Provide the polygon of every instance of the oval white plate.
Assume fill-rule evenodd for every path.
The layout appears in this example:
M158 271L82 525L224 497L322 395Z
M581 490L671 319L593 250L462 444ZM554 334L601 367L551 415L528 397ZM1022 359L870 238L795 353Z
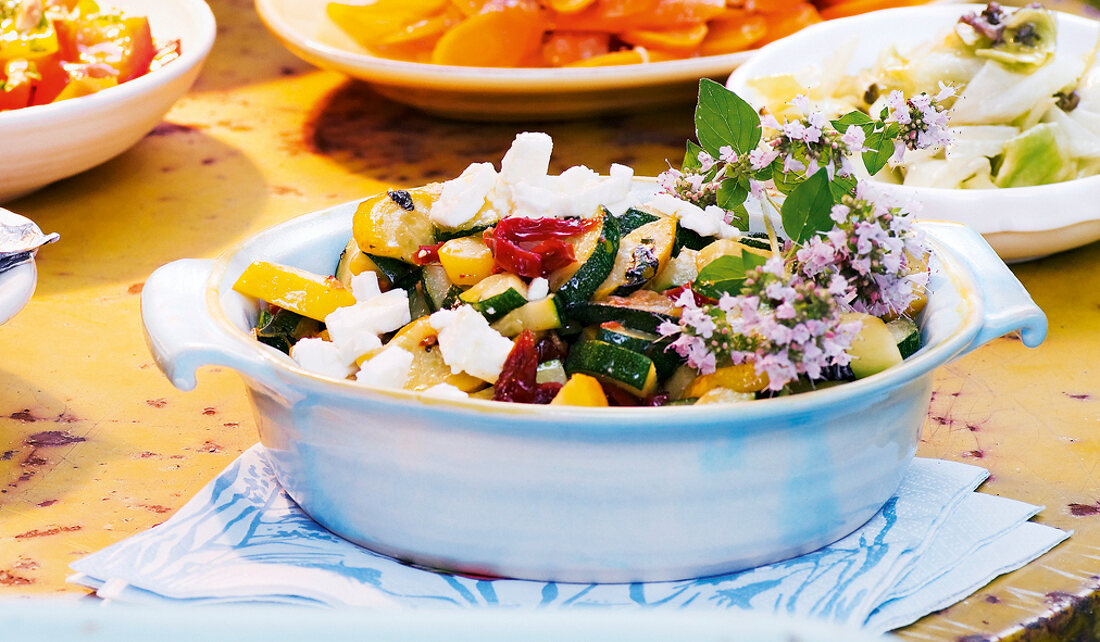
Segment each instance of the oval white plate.
M339 71L372 84L379 94L435 114L477 120L528 120L538 118L574 117L645 109L674 103L690 103L696 95L700 77L723 78L751 55L745 52L645 64L597 68L484 68L426 64L385 59L372 55L331 21L324 10L330 0L255 0L256 9L267 27L293 54L318 67Z
M213 16L204 0L181 0L150 2L146 0L105 0L101 5L115 7L131 15L148 16L155 43L160 46L178 38L181 42L182 55L160 69L133 80L91 95L50 104L0 112L0 140L4 140L0 163L0 202L7 201L97 165L121 153L137 142L159 123L175 101L190 88L213 43L216 30Z
M1095 195L1100 189L1100 175L1061 183L1031 187L979 190L905 187L878 183L883 189L923 203L922 217L962 222L978 230L1006 261L1023 261L1081 246L1100 239L1100 213L1095 204ZM747 85L748 79L779 73L799 71L833 55L838 48L858 40L847 71L852 74L873 64L882 50L891 45L904 49L932 38L955 22L960 15L978 9L983 5L954 5L917 7L884 11L819 24L765 47L729 77L727 86L756 106L762 101ZM1059 12L1059 47L1083 55L1093 47L1100 32L1100 23L1077 16ZM813 59L806 58L807 51L815 52Z

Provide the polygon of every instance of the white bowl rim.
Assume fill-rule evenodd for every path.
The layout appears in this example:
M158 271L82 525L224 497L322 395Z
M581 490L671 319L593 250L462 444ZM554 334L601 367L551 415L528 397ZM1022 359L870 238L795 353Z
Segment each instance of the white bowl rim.
M213 46L217 30L213 13L204 0L171 0L189 13L197 23L196 39L182 48L180 57L158 69L118 85L84 96L62 101L0 112L0 130L7 128L17 128L57 120L79 119L86 110L127 101L167 84L185 74L204 60ZM106 0L102 4L110 7L110 1Z
M518 416L555 425L561 417L584 418L601 423L603 428L622 430L621 419L657 421L664 426L672 416L683 418L686 422L716 419L728 413L729 405L638 407L598 407L552 406L498 402L478 399L444 399L414 391L374 387L347 380L341 381L307 371L273 348L265 346L230 321L221 303L220 283L226 278L231 261L236 255L283 235L288 230L339 214L343 210L358 204L362 198L294 218L263 231L224 251L214 262L205 287L206 310L217 325L236 342L246 345L279 377L288 377L292 386L302 386L331 395L342 395L374 403L417 403L426 410L437 406L453 411L477 413L493 412ZM953 280L960 297L967 302L966 315L949 335L935 344L925 346L902 363L870 377L802 394L764 399L737 405L738 421L767 418L781 414L803 413L848 402L860 397L875 398L929 373L965 350L980 331L983 321L983 303L978 285L945 247L930 238L947 277ZM263 377L242 373L258 381Z
M647 85L724 74L749 58L755 50L632 65L578 68L561 68L469 67L394 60L347 50L322 42L299 31L283 17L270 0L255 0L255 7L261 19L274 34L299 49L334 64L343 72L353 71L373 82L403 86L413 86L452 90L490 90L520 93L541 93L557 90L596 90Z
M984 8L984 4L969 3L965 4L936 4L888 9L815 24L787 38L764 46L757 53L797 47L800 39L814 37L819 33L864 23L870 25L902 15L925 17L956 17L966 12ZM875 185L938 196L955 195L960 192L996 198L1014 198L1033 195L1038 198L1053 191L1064 190L1069 184L1093 187L1093 183L1100 183L1100 174L1060 182L1034 186L963 190L958 188L908 186L874 181ZM1089 28L1100 34L1100 22L1063 11L1050 10L1057 14L1059 20L1066 20L1081 28ZM739 79L749 75L758 61L755 56L732 73L726 86L730 86L735 76ZM1059 223L1054 229L1082 221L1072 221L1063 225ZM1100 65L1100 60L1093 66Z

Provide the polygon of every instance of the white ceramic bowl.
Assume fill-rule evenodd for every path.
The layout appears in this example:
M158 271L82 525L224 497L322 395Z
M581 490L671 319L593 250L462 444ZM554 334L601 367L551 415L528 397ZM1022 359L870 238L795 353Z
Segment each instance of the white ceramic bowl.
M878 183L883 189L923 203L923 216L961 222L980 232L1004 260L1011 261L1025 260L1080 246L1100 239L1100 204L1094 196L1100 191L1100 175L1054 184L1030 187L978 190L908 187ZM894 44L901 50L931 39L952 25L963 14L980 9L984 5L929 6L887 10L819 24L763 48L730 76L726 86L758 107L763 101L748 85L749 79L772 74L797 71L831 58L838 49L856 43L847 72L854 73L873 64L881 51ZM1084 55L1092 49L1100 35L1100 23L1074 15L1058 13L1058 49L1074 55Z
M120 85L83 97L50 104L0 112L0 140L4 141L0 161L0 202L7 201L100 164L131 147L156 126L178 98L187 92L197 76L214 40L216 29L212 12L203 0L104 0L103 7L116 7L129 14L147 16L157 46L176 39L181 41L182 56L160 69Z
M373 388L314 375L251 337L258 303L234 292L231 285L253 259L271 260L329 274L349 237L355 202L299 218L260 233L216 260L178 260L155 271L142 292L142 315L147 340L158 365L179 389L193 389L197 367L213 363L239 370L248 385L262 441L281 484L311 517L343 538L399 559L462 572L555 581L608 582L668 580L719 574L799 555L841 538L871 518L896 489L914 454L930 401L933 369L999 335L1022 328L1023 343L1033 347L1044 339L1047 321L1016 279L978 235L961 225L924 223L940 265L921 324L926 347L899 366L869 378L807 394L742 404L652 408L589 408L443 400L408 391Z

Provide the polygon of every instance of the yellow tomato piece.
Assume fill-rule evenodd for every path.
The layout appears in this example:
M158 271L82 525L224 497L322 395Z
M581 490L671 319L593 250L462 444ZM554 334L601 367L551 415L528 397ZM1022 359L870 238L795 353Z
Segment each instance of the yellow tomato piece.
M386 192L371 197L360 204L353 218L353 236L361 250L365 253L412 262L421 245L434 245L434 231L429 216L430 210L442 190L442 183L436 183L407 191L415 208L408 212Z
M699 54L704 55L714 55L742 51L748 49L767 35L768 24L765 17L745 11L743 15L730 18L725 17L711 21L707 35L699 46Z
M337 308L353 305L355 301L353 294L336 278L314 274L294 267L261 261L255 261L245 269L232 288L239 293L257 298L312 319L322 321Z
M385 39L404 30L409 26L433 17L448 8L448 0L380 0L370 5L353 5L337 3L330 3L326 8L329 18L365 47L369 48L384 43Z
M556 12L566 14L577 13L584 10L594 3L596 0L548 0L549 7Z
M752 393L739 392L726 388L718 387L710 390L696 400L695 405L740 403L748 401L754 401L756 396Z
M447 11L409 23L402 28L381 39L379 43L380 47L419 45L429 49L446 31L459 23L462 19L462 14L452 7L448 6Z
M432 54L431 60L433 64L487 67L515 67L539 52L544 32L548 26L545 18L536 6L507 4L497 9L471 16L450 30L439 39Z
M697 377L691 384L684 393L685 398L702 397L711 390L717 388L724 388L735 392L748 393L756 392L764 389L768 386L769 380L766 374L757 375L754 364L749 363L717 368L714 373Z
M467 392L472 392L480 389L487 384L480 379L466 373L454 374L449 366L445 364L437 344L437 331L431 326L429 317L425 316L411 322L398 331L387 345L403 348L413 355L413 361L405 385L406 389L423 390L441 383L447 383Z
M581 373L576 373L569 378L551 402L551 405L562 405L600 407L608 406L607 398L598 380L591 376Z
M595 56L565 65L568 67L594 67L624 65L639 64L650 61L648 53L643 47L635 47L633 48Z
M684 54L692 52L702 43L708 32L708 28L705 22L693 25L664 30L646 30L642 29L625 31L619 34L620 39L633 45L655 48L659 50Z
M119 85L115 76L109 76L100 78L85 76L71 79L53 101L54 102L75 98L92 94L107 88Z
M495 264L492 253L483 241L477 237L465 237L448 241L441 246L438 251L440 262L451 281L457 285L474 285L492 274Z

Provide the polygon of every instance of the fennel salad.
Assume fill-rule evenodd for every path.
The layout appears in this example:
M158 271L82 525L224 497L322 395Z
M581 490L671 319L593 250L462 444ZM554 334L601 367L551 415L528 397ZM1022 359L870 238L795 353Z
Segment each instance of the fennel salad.
M882 171L874 174L875 180L917 187L979 189L1036 186L1100 174L1100 74L1094 66L1096 47L1079 56L1058 45L1058 14L1035 5L1016 9L989 3L984 9L964 15L934 38L904 51L892 46L881 52L873 65L849 75L851 47L846 47L816 75L806 70L751 79L748 85L761 96L768 111L782 116L794 94L804 94L828 113L837 114L852 109L874 116L903 108L901 96L937 95L948 108L946 124L951 131L952 144L930 147L895 156Z

